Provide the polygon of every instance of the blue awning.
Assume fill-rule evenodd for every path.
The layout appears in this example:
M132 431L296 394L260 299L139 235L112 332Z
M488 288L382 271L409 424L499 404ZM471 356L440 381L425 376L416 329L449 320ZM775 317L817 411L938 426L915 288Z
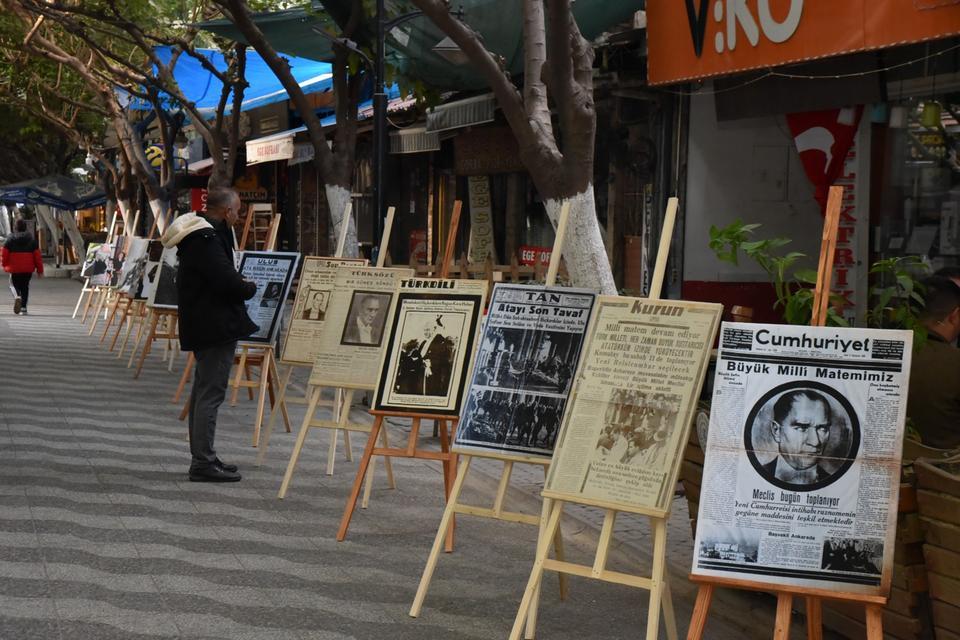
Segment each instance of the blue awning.
M195 103L200 112L209 117L214 116L220 99L223 84L195 58L182 53L174 69L174 75L185 97ZM246 69L245 78L249 85L245 90L241 110L243 111L287 100L288 94L270 68L255 50L249 48L246 53ZM287 55L292 74L306 94L332 90L331 64ZM221 51L210 49L197 49L219 70L226 70L228 65ZM171 47L159 46L154 49L161 61L168 64L172 53ZM128 107L137 110L150 110L153 106L137 98L131 98ZM176 110L176 103L169 95L164 94L165 102L172 110ZM228 100L226 113L230 113L232 109L232 100ZM121 95L126 92L118 90Z
M96 185L77 181L65 176L48 176L23 182L0 186L0 201L11 201L23 204L43 204L59 209L71 211L93 207L102 204L106 201L106 194Z

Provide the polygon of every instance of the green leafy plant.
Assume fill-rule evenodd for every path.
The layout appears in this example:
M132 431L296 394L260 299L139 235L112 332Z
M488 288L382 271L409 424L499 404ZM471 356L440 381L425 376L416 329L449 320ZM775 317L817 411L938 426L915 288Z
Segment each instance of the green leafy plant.
M786 323L800 325L809 324L812 316L814 293L817 276L816 270L802 267L807 255L798 251L778 252L792 241L784 236L765 239L754 239L754 232L762 226L758 224L747 224L739 219L722 228L711 226L709 246L721 260L738 266L741 252L755 262L770 276L777 298L776 307L781 309ZM840 296L831 295L831 302L827 309L827 326L848 326L847 321L836 312L834 304L843 300Z
M873 303L867 314L867 322L870 327L905 329L914 331L914 349L920 348L927 339L928 331L919 318L919 312L924 303L924 288L919 279L929 274L929 268L919 257L913 256L889 258L875 262L871 267L870 272L876 284L871 288L871 299Z

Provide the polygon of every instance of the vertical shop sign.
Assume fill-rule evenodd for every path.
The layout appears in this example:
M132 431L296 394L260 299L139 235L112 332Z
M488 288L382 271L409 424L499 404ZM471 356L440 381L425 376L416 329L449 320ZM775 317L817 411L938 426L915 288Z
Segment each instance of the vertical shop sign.
M468 176L469 203L471 220L471 231L469 247L469 259L471 263L483 262L489 255L495 263L497 259L494 241L492 219L492 210L490 194L490 181L488 176Z

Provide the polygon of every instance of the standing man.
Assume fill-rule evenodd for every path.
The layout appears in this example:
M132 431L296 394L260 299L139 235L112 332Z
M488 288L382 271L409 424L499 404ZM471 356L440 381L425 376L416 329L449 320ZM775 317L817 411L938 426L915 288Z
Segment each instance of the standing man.
M214 188L209 191L206 215L186 214L173 221L162 236L164 247L178 247L179 263L177 277L180 342L182 349L195 352L196 366L189 408L189 434L192 459L188 479L197 482L235 482L241 479L236 466L224 463L218 458L214 448L217 412L225 396L237 342L259 330L247 314L244 303L256 294L256 284L243 279L234 268L232 227L238 219L240 201L237 192L231 188Z
M43 261L36 240L28 231L26 221L18 218L14 224L14 233L7 238L0 253L3 270L10 274L11 287L15 293L14 313L26 315L29 296L29 284L34 270L38 272L38 277L43 277Z
M914 352L911 364L911 375L908 396L907 416L913 420L920 434L922 443L929 446L944 449L960 449L960 351L953 345L960 334L960 289L949 277L933 276L923 280L924 308L919 318L927 330L927 339L918 351Z

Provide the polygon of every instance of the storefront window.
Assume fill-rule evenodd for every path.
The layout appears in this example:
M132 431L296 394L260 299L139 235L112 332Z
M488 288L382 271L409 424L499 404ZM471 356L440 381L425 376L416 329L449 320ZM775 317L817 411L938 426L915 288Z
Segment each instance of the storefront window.
M946 266L960 265L960 121L960 92L935 97L905 99L891 105L886 148L887 153L885 177L880 189L882 218L875 248L881 257L912 255L923 258L933 270Z

